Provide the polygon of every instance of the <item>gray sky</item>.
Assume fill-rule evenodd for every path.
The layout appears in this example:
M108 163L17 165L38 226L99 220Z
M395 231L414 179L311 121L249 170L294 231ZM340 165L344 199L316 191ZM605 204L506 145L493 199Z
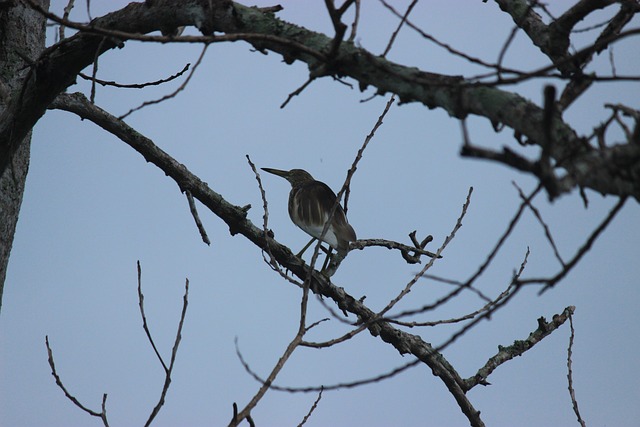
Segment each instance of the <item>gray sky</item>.
M102 393L108 393L107 407L111 425L143 425L160 394L164 373L142 331L136 292L136 260L141 260L147 317L161 354L168 360L179 317L185 278L190 280L190 302L171 388L155 426L225 425L231 417L233 401L242 408L260 386L243 369L235 353L234 338L252 369L265 377L297 330L301 291L280 279L262 260L261 252L241 236L230 237L226 226L199 204L200 215L213 243L209 248L201 242L184 197L173 181L116 138L69 113L52 110L35 127L30 172L5 288L0 333L0 426L53 426L98 425L65 398L50 374L43 337L48 334L60 375L70 392L91 409L99 409ZM304 168L337 191L360 145L382 111L388 97L359 102L371 96L326 78L315 82L283 109L278 107L308 76L304 64L285 65L279 55L254 53L246 43L211 45L188 87L175 98L132 114L126 121L190 169L233 204L253 206L248 215L255 224L262 224L261 198L245 154L259 167ZM416 228L419 237L432 233L434 250L452 230L470 185L475 188L464 226L430 273L464 281L484 261L520 202L511 180L528 192L536 186L531 178L497 165L458 158L461 139L459 124L443 112L412 104L393 106L360 163L352 184L348 216L359 238L384 238L408 242L407 234ZM502 346L527 337L537 326L536 320L575 305L574 386L583 417L592 426L635 426L640 418L639 345L639 204L631 200L575 270L558 287L538 297L536 287L522 291L515 300L443 352L464 378L472 375ZM468 395L488 426L576 425L567 389L566 364L568 324L519 358L503 365L488 378L492 386L474 388ZM308 426L463 425L469 424L442 383L422 365L383 383L325 393ZM327 385L376 376L411 360L365 332L341 346L324 350L298 349L276 382L288 386ZM440 40L489 62L494 61L513 23L494 3L467 0L460 2L421 2L412 13L412 20ZM350 252L333 281L377 311L403 288L418 269L384 248ZM130 42L100 58L99 78L126 83L153 81L174 74L200 55L201 46L152 45ZM529 246L531 251L524 277L552 275L559 267L537 221L529 211L477 287L492 297L504 290ZM578 194L565 195L550 206L544 195L535 200L566 260L572 256L617 200L589 192L590 207L585 210ZM484 71L450 56L405 27L388 59L434 72L471 75ZM582 134L608 116L602 104L617 101L638 109L639 85L611 83L590 90L565 117ZM252 414L258 425L298 425L316 398L316 394L288 394L270 390ZM290 222L285 208L290 185L275 176L262 176L269 202L270 226L278 240L297 251L308 237ZM381 53L398 22L376 2L364 2L357 43L374 53ZM96 104L117 115L171 92L179 83L139 91L98 88ZM333 34L322 2L284 2L279 17L317 31ZM544 57L519 33L505 60L508 66L528 70L544 64ZM468 120L473 142L495 148L512 141L510 130L495 134L486 119ZM632 38L615 45L616 69L621 74L639 74L638 40ZM424 279L396 309L416 308L431 302L450 288ZM421 320L447 319L476 310L484 303L472 294L466 294ZM338 336L349 328L333 319L312 330L308 339L318 341ZM460 327L410 330L437 346ZM539 104L545 80L510 88ZM124 1L92 1L93 17L124 6ZM311 322L329 315L314 298L308 310ZM608 56L596 59L599 72L608 72ZM88 91L88 85L81 80L68 91ZM85 20L84 7L80 5L72 19ZM52 10L60 13L65 2L53 1Z

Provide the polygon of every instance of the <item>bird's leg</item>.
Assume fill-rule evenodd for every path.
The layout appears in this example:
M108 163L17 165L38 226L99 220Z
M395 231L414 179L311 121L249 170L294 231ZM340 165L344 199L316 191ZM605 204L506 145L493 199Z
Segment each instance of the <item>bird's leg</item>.
M322 267L320 271L323 273L329 264L329 261L332 260L333 256L332 255L332 249L330 246L329 249L327 252L327 254Z
M298 254L295 255L300 258L301 258L303 254L316 239L317 238L312 238L302 249Z

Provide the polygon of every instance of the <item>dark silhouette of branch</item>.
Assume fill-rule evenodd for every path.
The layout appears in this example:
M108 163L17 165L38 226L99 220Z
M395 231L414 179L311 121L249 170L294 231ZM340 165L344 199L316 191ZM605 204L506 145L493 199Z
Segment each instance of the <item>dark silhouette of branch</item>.
M263 230L267 247L262 251L263 259L268 266L279 274L282 278L299 287L302 288L303 284L291 277L283 271L270 249L269 241L275 236L272 231L268 229L268 221L269 217L268 204L266 194L266 192L263 187L260 175L255 165L250 159L249 155L246 155L247 161L255 176L258 186L263 204ZM265 251L269 256L268 261L264 253Z
M398 242L381 239L360 239L350 244L350 250L363 250L364 248L376 246L379 247L384 247L388 249L399 249L407 262L411 264L420 263L420 255L425 255L432 258L442 258L442 256L438 256L434 253L426 250L418 246L409 246ZM415 255L409 255L409 253L413 253Z
M507 290L505 297L498 300L487 310L480 315L476 317L470 322L464 326L447 340L435 348L437 351L441 351L453 343L474 327L481 321L485 319L489 319L496 311L506 305L517 293L521 288L515 284L525 269L530 252L528 247L524 257L524 258L518 271L514 273L514 276Z
M431 327L440 325L457 323L475 318L478 315L489 311L509 295L515 289L510 285L507 289L500 294L494 299L489 301L483 306L475 311L459 317L447 319L425 322L420 322L416 321L412 322L407 322L396 320L402 317L411 316L425 312L425 309L403 311L397 315L384 319L391 323L413 328L414 327L423 327L427 326ZM475 290L475 288L467 287L469 289ZM429 277L427 274L425 277Z
M185 194L187 198L191 214L196 224L198 230L202 239L205 244L210 245L210 241L206 231L199 217L195 203L192 194L187 190Z
M61 379L56 369L52 350L49 343L48 336L44 337L48 355L48 361L52 371L52 375L54 376L56 383L70 401L79 408L92 416L100 418L104 426L108 427L109 425L106 412L106 405L107 393L103 394L102 405L102 411L100 412L94 411L86 407L78 401L78 399L69 393L69 392L63 384Z
M269 383L269 388L273 390L292 393L305 393L337 390L347 388L354 388L370 384L377 383L395 376L411 368L420 364L420 360L413 360L388 372L369 378L348 382L343 382L330 385L326 385L302 387L294 387L280 386L275 384ZM237 353L246 372L258 382L264 385L268 384L268 380L262 378L252 370L248 363L243 359L240 353Z
M161 1L154 2L155 8L133 3L122 10L97 19L90 25L75 25L81 32L48 49L43 56L54 70L64 70L66 74L53 85L46 86L46 97L29 100L23 107L12 106L8 122L17 124L11 130L0 123L0 141L20 141L55 96L70 84L77 73L92 62L96 52L112 49L124 40L142 40L158 42L195 42L208 43L236 40L246 40L259 50L270 50L283 55L286 62L301 60L308 63L313 74L351 77L358 82L362 90L371 85L376 87L378 93L394 92L404 102L420 102L431 108L440 107L456 118L471 114L483 116L494 123L510 127L530 143L540 145L544 142L543 109L515 94L496 89L491 83L473 84L461 78L422 71L389 62L349 43L337 43L339 38L330 38L281 21L271 14L230 2L210 2L203 0L189 0L195 10L203 12L188 14L180 8L168 12ZM567 175L557 181L560 195L576 188L590 188L605 194L630 195L640 200L640 188L629 178L640 169L639 162L628 162L639 157L640 147L627 144L602 150L589 150L573 129L559 117L554 117L549 156L567 171ZM640 28L610 34L574 54L557 60L552 66L519 75L510 81L502 79L493 83L503 85L542 76L558 68L561 61L579 63L594 52L619 40L640 33ZM158 22L173 22L176 27L197 24L205 36L163 37L143 34L158 29ZM14 149L11 142L7 147L0 146L0 160L9 159ZM535 18L527 16L513 18L518 24L534 26ZM333 18L340 16L352 2L347 1L339 8L333 7ZM264 29L277 24L282 30L277 38ZM60 57L62 45L78 55ZM101 48L96 35L107 36L108 40ZM329 52L337 45L335 56L329 59L321 52ZM124 19L134 12L138 14L135 22ZM222 36L209 36L213 30L226 33ZM53 16L59 23L69 25L60 18ZM24 90L31 93L32 81ZM550 31L543 22L540 30ZM631 174L613 173L624 169ZM233 8L233 14L227 13L229 8ZM6 166L0 162L0 171ZM581 74L579 79L590 78Z
M627 199L623 197L616 204L601 223L591 234L585 242L582 247L580 247L572 259L566 263L563 267L555 276L547 278L531 278L518 280L517 285L541 284L544 285L539 292L540 295L553 287L568 274L591 248L593 244L606 228L624 205Z
M177 73L169 77L150 82L131 84L126 84L120 83L113 81L108 81L96 78L92 76L88 76L83 73L77 74L83 79L92 81L103 86L112 86L117 88L136 89L141 89L150 86L155 86L164 84L176 79L184 74L190 68L191 64L187 63L183 69Z
M316 408L322 397L323 388L318 393L318 397L317 397L309 411L298 426L298 427L302 427L308 420Z
M348 204L350 192L350 187L351 181L357 169L358 163L362 160L364 152L368 145L374 137L376 132L383 123L384 119L395 101L395 96L391 96L385 106L368 135L365 138L361 146L358 150L352 163L348 171L344 182L337 194L336 201L330 213L322 231L321 238L326 234L329 228L331 220L338 206L343 195L344 195L344 201L343 206L345 214L348 210ZM328 266L324 271L325 275L330 277L334 274L342 260L340 256L331 257L331 261ZM320 246L319 243L314 252L311 263L312 268ZM343 7L348 3L345 1Z
M466 214L471 201L471 196L473 191L473 187L470 187L464 204L463 204L461 212L452 230L438 249L435 254L435 257L431 258L429 262L425 265L421 271L414 275L414 276L396 297L389 302L377 315L379 317L383 317L388 312L403 298L408 294L413 286L426 272L433 265L435 261L454 238L457 232L462 226L462 221Z
M530 199L528 200L521 188L514 182L511 183L517 188L520 197L527 205L543 228L544 232L546 238L553 250L554 254L556 258L562 266L565 266L565 263L558 251L557 247L548 226L544 221L539 211L533 204Z
M575 391L573 385L572 357L572 350L574 339L575 333L572 320L572 313L570 313L568 317L569 319L570 330L570 334L569 345L567 351L567 370L568 388L572 404L573 409L578 421L582 427L586 427L586 423L582 418L578 408L578 404L577 400L575 396Z
M157 348L149 330L147 321L146 316L144 310L144 296L142 292L141 283L141 275L142 275L140 263L141 262L137 261L137 270L138 286L137 288L138 292L138 296L139 308L141 316L143 323L143 329L145 332L146 336L163 368L166 374L169 369L165 363Z
M176 96L185 89L191 79L201 63L209 45L205 44L200 55L196 61L192 69L188 75L183 83L174 91L155 100L146 101L137 107L131 109L126 113L119 117L121 120L127 117L131 114L144 108L148 106L160 103L172 98Z
M403 26L407 20L409 15L414 7L418 2L418 0L412 0L412 1L407 8L400 21L396 29L392 34L386 47L384 51L381 56L385 58L391 49L396 38ZM390 6L383 0L381 1L389 8Z
M404 22L408 27L412 29L425 39L444 49L449 53L453 55L461 58L471 63L476 64L496 71L490 74L492 76L498 73L507 73L520 76L526 74L524 71L520 71L513 69L504 68L496 64L489 63L479 58L472 56L441 41L426 32L413 23L402 14L397 11L391 4L384 0L380 0L383 5L393 14Z
M158 351L154 341L149 330L144 309L144 296L142 292L141 277L141 268L139 260L137 263L138 283L138 292L140 313L143 321L143 328L152 347L165 372L165 379L159 400L153 409L146 422L144 427L148 427L153 421L164 404L166 395L170 386L172 373L182 335L182 331L186 314L188 303L189 279L185 280L185 292L183 298L183 304L175 340L172 350L169 364L167 365Z
M345 0L342 6L336 9L334 4L334 0L325 0L325 5L329 14L335 33L332 43L327 55L330 61L335 57L344 38L347 27L341 20L342 17L351 5L355 3L355 0Z
M514 341L512 345L498 347L498 353L490 358L484 366L472 377L465 380L466 390L469 390L479 384L484 385L490 385L486 380L494 370L504 363L516 357L520 356L525 352L534 346L566 322L576 309L573 305L565 308L563 312L553 316L552 321L548 322L543 316L538 319L538 327L526 339Z
M140 134L120 120L103 110L92 104L81 94L65 94L59 96L51 107L67 110L94 122L119 138L140 153L145 159L158 167L176 182L182 191L190 190L193 196L229 225L231 234L240 233L262 249L269 247L278 263L303 280L310 280L309 290L333 300L343 312L352 312L367 325L370 332L395 348L402 354L410 353L430 368L433 373L441 379L454 398L472 426L484 426L479 413L473 406L462 389L462 380L455 370L433 347L418 336L410 334L395 328L386 322L380 321L380 316L340 288L332 284L327 276L313 270L292 253L290 249L265 236L264 230L255 226L246 217L246 209L230 204L219 194L215 192L185 167L155 145L152 141ZM272 373L276 374L280 370L275 369Z
M353 42L355 40L357 33L358 25L360 17L361 0L355 0L354 4L355 4L354 20L351 26L351 31L350 35L348 39L349 42Z
M246 406L238 414L234 414L234 418L229 426L237 426L240 422L249 417L252 410L258 403L270 388L279 373L283 368L287 361L300 344L305 334L309 329L306 325L306 317L308 302L310 280L305 280L304 284L302 297L300 305L300 315L299 326L296 334L287 347L271 371L267 379L261 382L261 386L258 391ZM237 337L235 341L236 347L236 352L241 362L247 371L251 372L239 349Z
M315 81L315 77L309 77L306 82L297 89L289 94L286 100L282 103L280 107L281 109L285 107L293 98L294 97L299 95L311 84L314 79Z

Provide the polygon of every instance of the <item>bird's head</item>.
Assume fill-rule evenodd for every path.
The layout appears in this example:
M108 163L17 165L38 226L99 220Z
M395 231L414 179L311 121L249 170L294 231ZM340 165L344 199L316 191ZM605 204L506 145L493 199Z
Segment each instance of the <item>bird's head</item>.
M304 170L300 169L293 169L288 171L269 168L261 168L266 172L285 178L293 187L309 182L314 181L314 179L309 173Z

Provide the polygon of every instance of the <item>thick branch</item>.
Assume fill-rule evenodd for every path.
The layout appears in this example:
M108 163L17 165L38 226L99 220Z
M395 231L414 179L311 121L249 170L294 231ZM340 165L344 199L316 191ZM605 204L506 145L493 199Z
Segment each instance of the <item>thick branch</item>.
M517 26L523 30L534 44L548 57L563 74L572 75L581 72L581 63L570 60L569 48L570 44L570 35L574 26L592 12L612 4L615 0L583 0L579 2L550 24L546 25L534 10L534 6L530 2L523 0L495 0L501 9L510 15Z
M55 97L76 81L76 76L99 55L115 47L122 47L123 40L91 33L79 33L46 49L38 59L34 61L28 74L11 94L8 106L0 117L0 175L2 174L25 136L44 113ZM91 26L107 29L116 29L123 32L143 34L164 29L168 26L174 28L184 25L196 25L204 31L213 32L211 22L221 14L229 12L230 2L218 0L210 10L210 2L205 0L165 1L153 1L153 7L149 7L151 3L132 3L122 9L91 21ZM35 3L31 3L31 7L38 8Z
M192 195L228 224L232 234L240 233L264 250L268 250L281 265L303 280L310 280L310 288L313 292L334 300L340 309L354 314L364 323L371 323L369 330L371 334L394 346L401 354L411 354L431 368L433 374L441 379L473 426L483 426L479 413L472 405L465 394L463 381L455 370L439 352L417 335L413 335L395 328L387 322L378 320L377 315L360 301L345 292L343 288L333 285L327 277L311 269L285 246L265 235L264 231L246 218L246 211L229 203L219 194L215 192L185 167L156 146L152 141L137 132L122 121L92 104L81 94L61 94L52 104L52 108L67 110L93 122L121 139L158 167L176 182L183 191L190 191Z
M341 43L329 67L325 67L325 57L311 53L331 51L332 38L280 20L257 9L226 1L193 0L178 2L174 0L158 0L143 4L133 3L119 11L93 21L91 26L119 31L119 40L103 35L80 33L48 49L34 66L36 78L26 79L19 97L14 94L12 107L0 119L0 171L5 167L17 143L32 126L55 96L73 82L75 75L94 60L96 54L112 48L129 32L132 38L141 33L187 25L196 25L205 35L215 31L238 35L260 51L269 50L282 54L286 62L301 60L309 64L311 75L317 77L330 72L337 76L348 76L358 81L362 90L372 84L379 93L394 92L402 102L419 102L431 108L444 108L450 115L461 118L473 114L485 117L495 124L504 124L533 143L543 145L547 139L543 109L516 94L485 86L467 84L463 78L431 73L393 63L373 55L349 42ZM640 181L633 178L640 173L640 147L626 144L616 147L616 154L590 149L557 114L552 121L549 134L549 154L560 167L566 169L571 179L563 181L565 192L577 186L591 188L604 194L631 195L640 201Z

